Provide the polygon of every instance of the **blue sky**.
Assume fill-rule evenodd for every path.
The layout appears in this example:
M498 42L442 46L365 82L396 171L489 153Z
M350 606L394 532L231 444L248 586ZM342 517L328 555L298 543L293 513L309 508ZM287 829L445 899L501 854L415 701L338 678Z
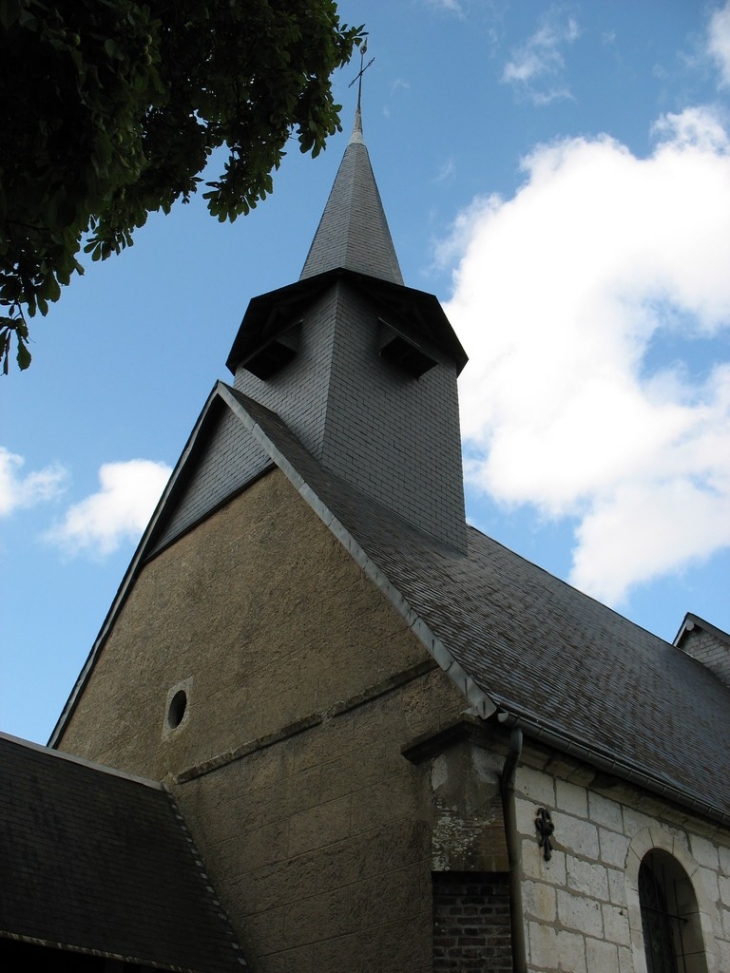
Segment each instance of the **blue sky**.
M366 74L363 101L365 135L406 283L438 295L471 357L460 384L469 520L492 536L669 640L689 610L730 631L730 3L665 0L566 3L434 0L368 4L341 2L343 20L368 26L373 64ZM295 144L275 178L275 194L231 227L207 217L201 199L149 220L128 252L87 269L45 319L34 323L33 367L0 382L3 422L0 432L0 551L3 563L0 729L44 743L88 653L158 495L215 380L227 377L224 362L249 298L297 279L347 140L355 102L352 67L334 79L345 130L317 161L300 156Z

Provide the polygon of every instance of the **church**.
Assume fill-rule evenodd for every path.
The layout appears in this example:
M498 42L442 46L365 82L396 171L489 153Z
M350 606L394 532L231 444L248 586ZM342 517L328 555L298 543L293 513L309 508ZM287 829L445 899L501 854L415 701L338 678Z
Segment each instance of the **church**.
M263 973L728 973L730 969L730 636L690 613L671 646L485 536L465 519L457 386L467 356L435 296L405 286L364 141L358 108L354 129L299 280L251 300L227 360L234 383L217 382L206 402L46 749L0 737L0 765L13 786L0 788L0 953L10 968L27 969L34 955L58 969L228 971Z

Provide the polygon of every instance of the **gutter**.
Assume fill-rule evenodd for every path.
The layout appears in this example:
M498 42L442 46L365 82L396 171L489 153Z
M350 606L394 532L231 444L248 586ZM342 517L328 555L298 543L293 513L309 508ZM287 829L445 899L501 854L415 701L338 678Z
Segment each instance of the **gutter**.
M522 751L523 733L520 728L516 727L511 730L508 754L506 758L500 780L509 868L510 921L513 965L513 973L526 973L526 951L524 931L524 918L522 898L521 865L520 845L517 826L515 794L515 781L517 765Z
M656 795L666 798L711 820L726 827L730 826L730 813L699 799L675 784L653 776L638 766L594 749L589 745L581 743L566 735L549 728L530 718L502 709L497 716L499 723L514 730L519 729L532 740L543 742L561 752L576 758L620 779L635 784Z

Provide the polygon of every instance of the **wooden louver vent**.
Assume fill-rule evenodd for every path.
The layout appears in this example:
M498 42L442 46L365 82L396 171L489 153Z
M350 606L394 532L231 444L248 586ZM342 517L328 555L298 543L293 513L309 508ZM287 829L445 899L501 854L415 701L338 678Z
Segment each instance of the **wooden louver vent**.
M380 319L379 354L387 361L395 365L415 378L419 378L437 364L436 360L430 355L412 338Z
M266 380L272 376L295 358L298 350L301 327L301 321L292 327L270 340L256 351L243 363L245 368L261 380Z

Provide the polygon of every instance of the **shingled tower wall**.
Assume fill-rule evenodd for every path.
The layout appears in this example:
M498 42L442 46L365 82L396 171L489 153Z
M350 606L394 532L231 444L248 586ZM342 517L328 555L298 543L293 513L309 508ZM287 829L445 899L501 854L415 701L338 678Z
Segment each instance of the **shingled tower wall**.
M279 316L280 324L262 335L243 359L232 356L236 388L278 414L326 469L347 480L415 525L463 551L466 543L463 483L456 376L467 359L434 298L403 286L399 266L364 141L358 112L356 124L300 278L300 284L271 295L270 318ZM272 374L261 374L258 364L275 336L295 334L296 349L291 360ZM250 311L245 317L234 348L245 342L257 323ZM296 298L311 291L317 295L308 301Z

